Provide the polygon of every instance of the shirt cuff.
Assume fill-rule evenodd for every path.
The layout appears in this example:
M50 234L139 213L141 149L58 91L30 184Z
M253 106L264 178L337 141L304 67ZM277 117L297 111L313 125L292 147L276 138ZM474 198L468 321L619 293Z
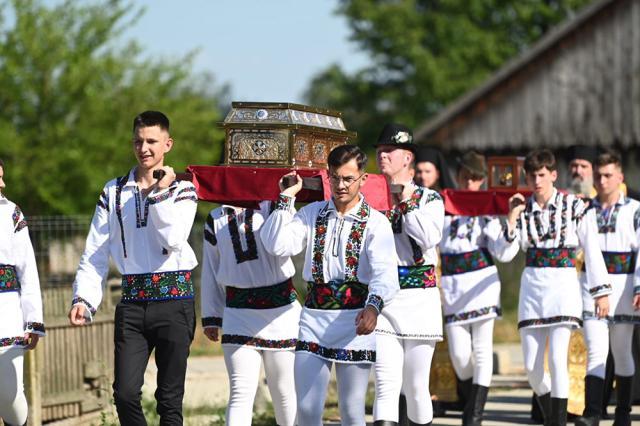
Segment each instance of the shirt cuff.
M295 197L292 197L281 193L278 198L276 202L275 210L291 211L293 207L295 199Z
M420 197L420 193L416 190L409 199L400 202L397 207L400 212L404 215L416 210L419 208Z
M634 286L633 291L634 296L636 295L640 295L640 286Z
M45 328L44 324L39 322L27 322L26 325L25 329L25 333L30 333L37 334L41 336L45 336L46 335Z
M514 229L509 229L509 228L508 224L504 224L503 227L503 234L505 239L508 243L512 243L515 239L516 237L516 233Z
M218 327L222 327L222 318L220 317L203 317L202 320L202 324L203 328Z
M97 310L86 300L83 298L78 296L74 298L72 302L72 306L79 305L83 305L86 307L85 314L86 315L84 315L88 322L92 322L94 316Z
M589 291L590 294L594 299L599 297L608 295L612 293L612 286L609 284L603 284L605 285L601 285L590 288Z
M367 299L365 306L371 306L375 308L378 313L379 314L380 314L382 310L384 305L384 301L383 300L380 296L372 294L370 294Z

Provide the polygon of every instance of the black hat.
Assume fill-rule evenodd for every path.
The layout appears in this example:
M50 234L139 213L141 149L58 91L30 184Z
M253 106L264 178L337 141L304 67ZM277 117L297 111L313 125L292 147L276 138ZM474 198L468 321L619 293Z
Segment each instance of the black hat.
M568 148L567 153L567 161L570 162L576 159L580 159L588 161L594 165L598 155L597 147L593 146L579 145L573 145Z
M475 176L479 176L486 177L487 173L487 169L485 160L484 156L474 151L467 151L458 161L459 170L464 168L465 169Z
M385 125L378 138L377 143L373 146L387 145L409 150L415 153L416 151L416 146L413 140L412 132L408 127L401 124L390 123Z

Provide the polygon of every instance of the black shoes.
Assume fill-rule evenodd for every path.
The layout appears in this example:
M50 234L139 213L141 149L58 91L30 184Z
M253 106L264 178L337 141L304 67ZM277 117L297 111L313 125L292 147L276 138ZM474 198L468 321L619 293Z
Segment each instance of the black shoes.
M470 394L465 406L462 419L463 419L463 426L481 426L489 388L485 386L474 384L473 383Z
M602 412L604 389L604 379L596 376L588 375L585 378L585 408L582 416L575 419L574 423L578 426L598 426L599 422L602 417Z
M633 376L624 377L620 376L615 376L616 395L617 405L616 403L614 426L630 426L631 422L630 418L632 394Z

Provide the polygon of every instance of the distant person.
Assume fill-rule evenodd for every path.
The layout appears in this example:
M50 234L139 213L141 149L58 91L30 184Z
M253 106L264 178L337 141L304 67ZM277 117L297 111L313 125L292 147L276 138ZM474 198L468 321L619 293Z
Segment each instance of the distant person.
M271 394L277 424L281 426L294 426L296 419L296 399L294 375L294 362L301 309L292 280L296 270L289 256L272 255L264 247L260 233L261 228L271 213L273 203L264 200L257 209L224 205L211 211L207 219L204 231L202 280L201 284L202 322L205 335L212 341L221 341L230 384L230 395L226 413L226 424L234 426L251 426L254 401L259 382L261 365L264 364L266 379Z
M499 249L498 260L505 262L512 260L521 248L526 254L526 266L522 274L519 298L518 321L523 351L525 368L529 382L537 396L546 424L566 425L569 389L568 352L571 330L580 326L582 313L581 287L575 270L577 248L583 248L587 267L587 287L593 302L595 315L599 318L606 318L609 312L608 296L611 292L608 273L598 244L598 227L594 210L588 208L584 202L572 194L562 194L553 186L557 178L557 167L554 155L549 150L534 150L526 156L524 164L527 182L534 193L527 199L519 193L510 198L507 224L498 241ZM545 371L545 350L548 339L550 376Z
M588 426L597 425L602 417L603 398L605 387L605 372L609 347L614 358L616 391L615 425L630 425L630 415L632 399L632 385L635 369L632 351L632 343L634 324L640 323L640 278L637 259L640 242L640 202L626 197L619 188L624 178L620 157L612 151L607 151L599 155L595 163L595 185L598 194L591 203L597 217L599 245L607 266L611 288L609 315L605 318L597 318L588 284L589 264L586 264L586 272L579 274L583 285L583 309L584 333L588 351L587 362L587 374L585 378L585 407L583 416L575 420L576 425Z
M581 198L591 198L596 195L596 191L594 187L593 172L593 165L598 155L598 151L596 147L583 145L574 145L568 148L567 158L569 162L569 169L571 181L569 189L572 193Z
M164 164L165 156L173 146L168 118L159 111L145 111L134 118L132 146L138 165L121 177L108 181L98 200L86 244L73 285L73 299L69 317L72 325L81 326L90 323L103 298L103 286L109 270L109 258L113 261L122 277L122 296L115 313L115 361L113 395L120 423L124 425L147 425L141 404L141 389L150 355L155 348L155 361L158 369L157 388L155 395L161 425L183 425L182 404L187 361L195 327L194 287L191 272L197 265L195 254L187 242L195 216L197 199L195 187L190 181L177 181L173 168ZM165 173L156 180L153 175L155 170Z
M416 146L415 160L414 165L415 171L415 175L414 179L416 184L420 186L438 191L449 188L455 188L455 184L451 176L445 159L441 151L435 147L427 146Z
M4 175L4 163L0 159L0 417L6 426L21 426L27 424L28 408L23 385L23 364L24 352L35 348L41 336L45 336L45 327L43 323L43 313L39 279L34 252L29 235L26 219L19 207L4 196L1 191L5 188Z
M476 426L481 424L493 372L493 333L495 319L501 317L500 292L500 280L492 256L496 254L498 240L502 231L498 217L446 215L442 240L439 245L441 262L444 319L450 358L459 381L461 400L466 404L463 408L463 425ZM480 191L486 179L487 169L484 156L473 151L467 151L460 160L456 176L459 190Z

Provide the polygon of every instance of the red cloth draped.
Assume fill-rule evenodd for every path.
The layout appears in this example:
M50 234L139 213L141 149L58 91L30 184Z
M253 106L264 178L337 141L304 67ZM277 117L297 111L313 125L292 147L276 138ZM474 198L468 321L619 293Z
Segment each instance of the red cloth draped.
M256 208L259 201L266 200L277 200L279 193L278 182L281 177L294 169L276 168L264 168L233 166L189 166L186 170L192 174L192 180L197 189L199 200ZM445 211L450 214L470 216L485 215L503 215L508 213L508 199L518 191L509 190L469 191L446 189L442 192L445 205ZM391 201L387 182L384 176L377 174L369 174L366 183L362 187L362 191L368 203L375 209L384 211L390 209ZM296 198L298 202L310 202L330 199L331 193L327 170L298 169L297 173L303 177L319 176L322 180L323 192L303 189ZM530 191L519 191L526 196L530 195Z
M278 182L282 176L293 170L282 168L264 168L233 166L189 166L186 170L193 175L192 180L196 187L199 200L249 207L256 207L258 202L262 200L277 200L280 192ZM366 183L362 187L362 192L369 204L377 210L388 210L390 205L390 198L386 179L381 175L369 174ZM310 177L319 176L322 180L323 192L303 189L295 199L301 202L310 202L330 199L331 193L327 170L321 170L297 169L297 173L303 177Z
M484 215L506 215L509 210L508 201L510 197L519 192L527 198L532 192L528 190L519 191L504 189L498 189L483 191L472 191L445 189L442 194L444 199L446 212L453 215L475 216Z

